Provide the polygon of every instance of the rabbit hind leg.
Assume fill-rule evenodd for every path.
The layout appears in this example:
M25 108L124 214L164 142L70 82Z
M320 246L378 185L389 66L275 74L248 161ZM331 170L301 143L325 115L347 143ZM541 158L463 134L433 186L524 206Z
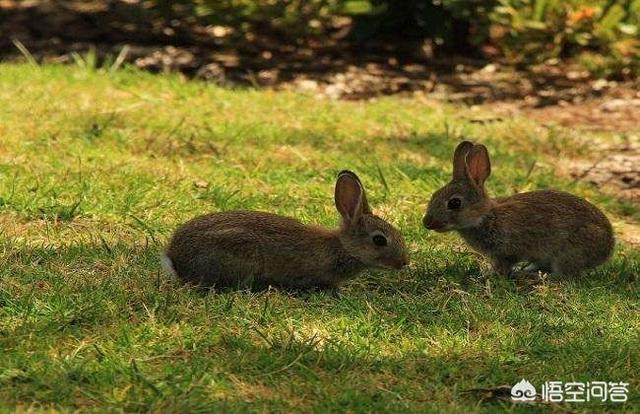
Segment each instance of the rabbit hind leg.
M540 272L544 273L549 274L553 272L553 267L551 261L537 260L531 262L521 270L526 273L536 274L536 275Z
M552 274L562 276L573 277L579 275L585 267L581 260L578 260L574 257L563 257L555 260L552 264Z
M504 257L496 257L498 258L493 258L492 263L494 271L498 274L504 276L509 276L512 274L513 266L518 262L514 258Z

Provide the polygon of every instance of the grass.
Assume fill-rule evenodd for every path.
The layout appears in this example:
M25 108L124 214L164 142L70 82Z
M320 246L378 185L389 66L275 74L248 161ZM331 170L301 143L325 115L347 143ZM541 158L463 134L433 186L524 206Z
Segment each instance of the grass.
M494 195L555 186L583 196L603 207L615 223L640 219L639 207L563 177L555 171L566 158L588 153L583 132L542 127L522 118L483 124L470 121L476 114L463 109L409 99L385 98L370 102L329 102L302 95L248 90L225 90L173 76L156 76L125 69L109 72L54 66L0 65L0 410L61 411L242 412L246 411L453 412L612 410L640 411L640 296L639 292L640 252L620 242L610 263L579 280L524 283L492 275L483 260L469 251L455 234L439 235L422 229L420 220L430 194L448 179L452 149L463 136L487 144L493 156L493 175L488 184ZM276 291L202 294L163 278L156 258L175 226L200 213L231 209L261 209L297 217L303 221L333 226L337 221L332 192L335 176L343 167L357 171L366 186L372 208L402 229L410 247L413 265L399 274L373 270L346 284L338 298L320 293L290 295ZM545 381L624 381L632 383L627 404L574 404L526 407L471 390L513 384L523 377L538 386ZM606 134L599 139L622 139Z

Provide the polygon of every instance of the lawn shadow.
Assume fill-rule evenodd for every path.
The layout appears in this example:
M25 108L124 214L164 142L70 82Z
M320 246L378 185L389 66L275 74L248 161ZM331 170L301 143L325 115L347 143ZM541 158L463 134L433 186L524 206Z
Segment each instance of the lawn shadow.
M406 353L389 355L372 352L331 338L296 336L287 331L276 334L261 334L262 342L257 342L242 336L231 336L221 341L235 350L240 349L244 357L240 360L222 360L226 368L244 383L276 387L300 379L312 387L317 383L329 388L338 401L348 398L356 399L364 397L368 400L394 404L436 401L441 393L446 393L454 401L474 402L485 406L516 407L507 390L524 377L539 388L544 381L577 379L585 382L599 378L607 378L612 381L633 379L617 377L625 374L625 368L620 363L621 352L630 356L634 351L632 340L602 337L595 341L572 337L558 343L556 338L547 338L539 331L521 335L515 343L510 343L501 348L499 341L494 347L480 351L474 348L445 352L441 349L414 350ZM401 377L407 380L400 385L391 379ZM542 365L531 363L538 360L545 360ZM584 357L589 358L590 364L584 364ZM321 383L331 377L331 384ZM392 394L397 397L390 401Z
M0 306L9 324L0 326L0 344L7 349L36 345L27 342L35 334L59 341L95 337L99 343L115 342L132 353L97 348L89 351L92 372L108 371L107 365L115 361L128 368L133 355L144 355L134 370L145 374L145 386L162 391L157 398L183 400L198 391L198 380L226 380L240 405L242 390L262 389L267 400L295 388L294 395L311 398L319 387L333 398L315 398L313 405L328 410L365 402L378 410L422 406L447 394L450 401L463 401L493 408L512 408L509 399L487 397L487 393L472 391L510 385L524 378L539 386L544 381L560 379L627 381L629 367L639 364L634 339L621 330L626 326L600 326L607 318L583 327L580 322L594 315L581 309L582 317L565 322L565 308L528 308L534 301L526 291L515 304L528 307L526 315L515 309L502 312L514 295L521 293L514 282L488 276L494 286L491 297L485 295L483 280L472 275L481 268L470 258L427 269L435 276L443 268L446 275L418 282L413 288L404 285L418 274L406 271L398 280L380 279L382 290L364 291L360 281L348 286L344 295L335 299L324 294L290 295L277 291L255 292L224 292L201 299L190 288L161 279L157 246L144 243L124 244L79 243L67 246L9 247L1 260L0 281ZM583 288L600 292L599 305L609 296L614 300L628 288L622 286L602 297L602 283L591 286L587 283ZM81 376L70 376L59 382L90 389L99 385L86 383ZM614 274L619 262L605 267L599 282ZM162 343L142 352L133 349L138 340L141 344ZM36 382L30 390L50 389L53 385ZM483 313L476 301L490 301ZM560 294L557 303L564 303L566 294ZM193 400L210 401L202 394ZM470 274L469 289L463 285ZM378 279L366 276L364 283ZM160 360L164 369L155 369Z

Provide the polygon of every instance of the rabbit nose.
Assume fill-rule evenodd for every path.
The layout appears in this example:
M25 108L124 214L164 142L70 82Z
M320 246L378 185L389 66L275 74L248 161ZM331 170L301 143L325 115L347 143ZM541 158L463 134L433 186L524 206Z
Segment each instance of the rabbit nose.
M433 229L436 227L437 227L435 220L432 219L434 218L425 215L423 218L423 225L428 229Z
M440 232L445 231L446 225L441 221L439 221L430 217L425 216L423 220L423 223L426 228L430 230L435 230L433 231Z
M392 259L388 262L389 266L394 268L398 270L400 270L404 268L409 265L409 261L408 256L404 255L393 259Z

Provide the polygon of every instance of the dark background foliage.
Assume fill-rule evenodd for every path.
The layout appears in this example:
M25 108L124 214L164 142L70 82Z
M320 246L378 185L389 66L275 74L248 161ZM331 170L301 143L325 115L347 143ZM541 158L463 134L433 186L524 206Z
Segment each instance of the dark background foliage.
M607 75L637 69L640 44L638 25L640 21L640 0L408 0L404 1L372 0L193 0L172 1L159 0L145 2L145 11L156 11L169 18L176 14L188 14L199 20L213 24L233 27L233 35L241 37L248 33L276 35L281 41L300 43L312 38L321 41L328 36L359 45L384 42L398 48L416 47L422 42L437 52L451 52L500 57L511 63L522 65L537 63L554 58L576 58L589 70Z

